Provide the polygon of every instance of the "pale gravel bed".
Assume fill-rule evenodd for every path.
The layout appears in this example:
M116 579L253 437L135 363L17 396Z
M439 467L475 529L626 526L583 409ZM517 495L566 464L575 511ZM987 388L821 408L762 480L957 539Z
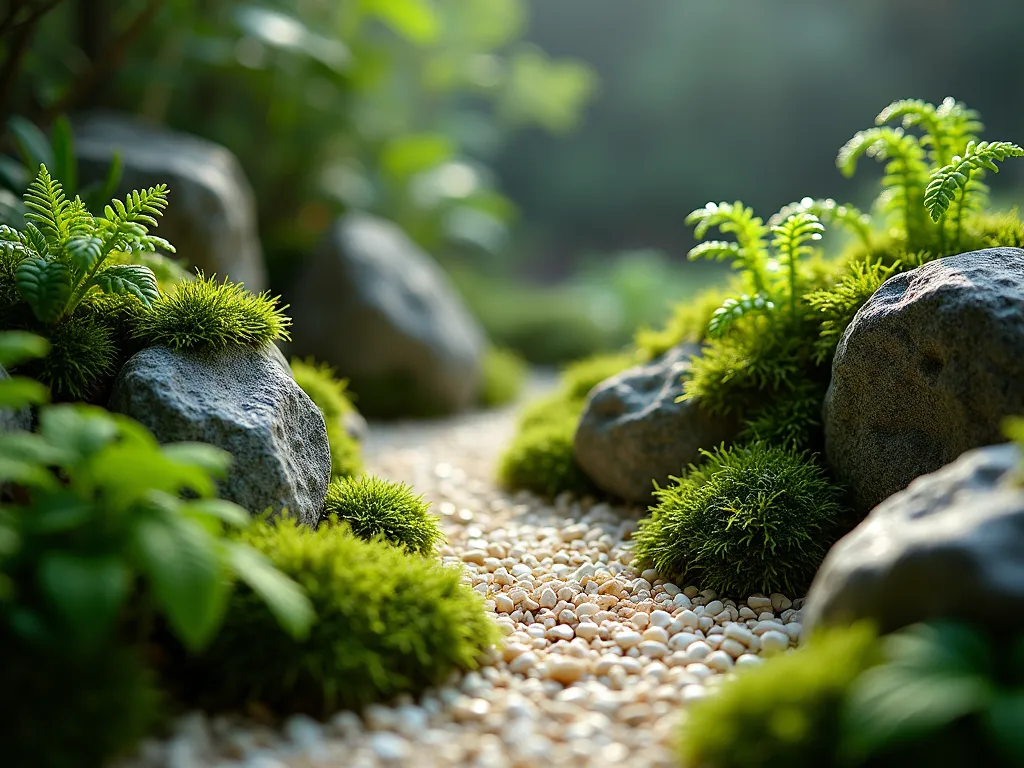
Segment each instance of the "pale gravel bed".
M514 410L509 409L433 422L373 424L366 448L368 470L412 485L431 502L449 540L441 553L445 562L464 569L466 582L483 595L507 637L481 670L462 675L415 701L408 697L355 714L342 713L323 724L298 715L276 729L232 718L183 717L171 739L150 742L124 768L188 768L200 766L263 768L325 768L329 766L475 766L489 768L554 765L597 766L628 760L633 768L674 765L671 743L687 703L700 698L740 666L760 664L762 656L784 651L800 641L800 604L781 595L755 596L739 603L659 580L652 571L636 572L630 566L630 536L644 511L563 496L551 503L528 494L509 494L495 487L494 474L497 458L515 430Z

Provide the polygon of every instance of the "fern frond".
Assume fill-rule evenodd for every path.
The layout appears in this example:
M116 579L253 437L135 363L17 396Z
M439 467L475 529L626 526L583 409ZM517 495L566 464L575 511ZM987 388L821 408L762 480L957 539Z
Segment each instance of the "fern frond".
M71 201L67 200L60 182L52 178L45 165L40 165L37 177L29 186L24 196L24 205L28 209L25 215L26 220L36 225L44 235L50 251L57 252L68 237L69 231L69 213L72 206Z
M820 199L805 197L799 201L787 205L769 219L769 226L774 227L780 224L793 214L804 212L813 213L824 225L835 224L845 229L858 238L869 250L872 244L871 217L854 206L847 204L839 204L832 198Z
M797 297L799 277L799 262L801 257L813 253L813 249L808 243L820 240L825 229L817 216L807 211L801 211L792 214L781 223L772 227L774 236L773 244L780 262L787 272L791 319L795 323L797 319Z
M713 338L720 337L734 322L747 315L757 312L768 312L774 309L775 305L758 293L753 296L745 295L735 298L731 297L725 300L721 306L714 311L708 325L708 336Z
M702 241L709 230L713 226L723 233L735 235L739 248L733 251L735 260L734 266L748 275L756 293L764 292L767 284L766 267L769 257L766 240L769 232L762 219L754 214L753 209L738 201L734 203L709 203L702 208L692 211L685 219L686 225L693 225L695 237ZM694 258L711 257L699 252ZM720 251L716 248L708 248L708 254Z
M978 141L984 126L980 119L979 113L951 97L947 97L937 109L937 114L945 127L947 145L942 153L945 163L950 162L954 156L962 153L971 141Z
M727 259L741 259L741 247L738 243L718 240L701 242L687 253L687 259L692 260L704 259L716 261L721 261Z
M937 222L957 200L961 200L965 197L973 178L987 170L998 172L997 161L1002 161L1009 157L1024 156L1024 149L1011 142L970 142L962 157L958 156L954 157L952 162L935 171L930 178L925 195L925 205L932 220ZM976 185L974 191L976 201L980 191Z
M104 210L104 219L107 223L103 225L104 254L114 250L131 250L138 247L147 235L149 227L157 227L157 217L162 215L167 206L168 187L162 184L141 192L137 190L130 193L123 202L115 198Z
M955 155L963 151L968 142L977 139L977 135L983 128L977 112L948 96L939 107L919 99L897 100L887 107L876 117L876 124L881 125L898 119L904 129L919 127L924 133L921 139L922 145L929 147L929 157L934 166L939 167L949 163Z

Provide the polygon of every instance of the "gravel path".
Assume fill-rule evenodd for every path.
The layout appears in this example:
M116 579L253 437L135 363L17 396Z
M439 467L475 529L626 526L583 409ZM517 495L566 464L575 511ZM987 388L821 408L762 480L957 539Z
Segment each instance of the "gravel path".
M650 571L636 572L630 566L629 537L643 511L564 497L549 503L530 495L503 493L493 482L495 462L514 432L515 410L502 410L435 422L373 426L366 450L369 471L414 485L441 515L448 542L441 553L446 562L465 568L466 582L482 594L508 637L484 669L464 675L415 702L407 698L357 714L343 712L324 725L305 717L292 717L281 730L222 718L186 717L171 740L149 743L135 766L283 768L325 768L329 766L475 766L489 768L549 765L598 766L628 760L633 768L672 765L671 740L687 703L704 696L736 667L761 663L761 657L782 651L800 640L800 605L781 595L755 596L737 604L691 586L667 584Z

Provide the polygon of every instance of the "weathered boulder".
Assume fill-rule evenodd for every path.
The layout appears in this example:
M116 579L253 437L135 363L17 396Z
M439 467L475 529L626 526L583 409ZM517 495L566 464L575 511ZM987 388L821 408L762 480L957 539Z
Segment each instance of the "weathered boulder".
M111 410L130 416L149 428L160 442L201 441L229 451L234 457L227 479L222 485L222 495L258 515L268 508L278 512L285 508L300 521L314 528L319 523L330 474L330 458L324 418L318 408L270 354L243 347L216 354L181 353L164 347L149 347L130 358L115 381L110 404Z
M93 112L74 119L74 133L80 173L83 184L104 178L115 152L120 152L125 170L117 192L122 199L129 191L166 183L170 190L170 203L160 222L158 234L171 242L189 265L245 285L251 291L260 292L267 283L258 234L255 195L236 157L226 148L198 137L147 125L115 113Z
M335 367L358 396L359 410L368 416L433 415L474 406L479 383L484 334L439 266L394 224L363 213L349 213L335 222L290 294L294 327L292 353L299 356L310 355Z
M31 407L24 407L19 409L7 408L0 408L0 433L13 432L30 431L32 427L33 416ZM4 367L0 364L0 380L9 379L10 375Z
M940 259L887 280L857 314L839 342L823 413L827 457L838 478L849 487L855 508L862 514L904 487L916 477L937 470L970 449L1002 442L1001 423L1007 416L1024 413L1024 249L994 248Z
M1013 471L1022 457L1015 446L1003 444L972 450L941 470L914 480L909 487L877 506L862 523L833 547L814 579L803 612L805 628L872 619L884 633L919 621L952 618L988 625L997 615L1003 628L1024 630L1024 489L1017 485Z
M675 402L682 392L681 378L689 371L692 356L700 352L699 344L685 344L673 348L651 363L631 368L599 384L589 394L574 439L574 454L579 465L600 488L628 501L644 503L650 500L654 481L663 486L670 476L678 476L688 464L699 462L701 449L709 449L735 437L738 427L735 420L707 414L695 401Z

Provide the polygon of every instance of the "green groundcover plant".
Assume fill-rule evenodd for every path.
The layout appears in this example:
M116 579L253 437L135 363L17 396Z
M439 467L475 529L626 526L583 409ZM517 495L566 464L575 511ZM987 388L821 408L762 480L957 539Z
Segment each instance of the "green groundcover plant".
M304 359L292 358L290 364L296 382L318 407L324 416L331 458L331 478L352 477L360 475L363 471L362 450L359 441L350 434L345 421L348 416L357 412L347 392L347 381L336 377L334 369L325 363L318 363L311 358Z
M1010 635L997 639L978 627L951 621L915 625L878 640L869 625L862 624L816 633L804 648L767 661L763 666L743 672L688 710L678 737L678 753L684 765L699 768L754 768L784 765L811 768L897 768L910 765L948 766L981 765L1008 768L1019 765L1024 749L1020 726L1024 719L1024 640Z

